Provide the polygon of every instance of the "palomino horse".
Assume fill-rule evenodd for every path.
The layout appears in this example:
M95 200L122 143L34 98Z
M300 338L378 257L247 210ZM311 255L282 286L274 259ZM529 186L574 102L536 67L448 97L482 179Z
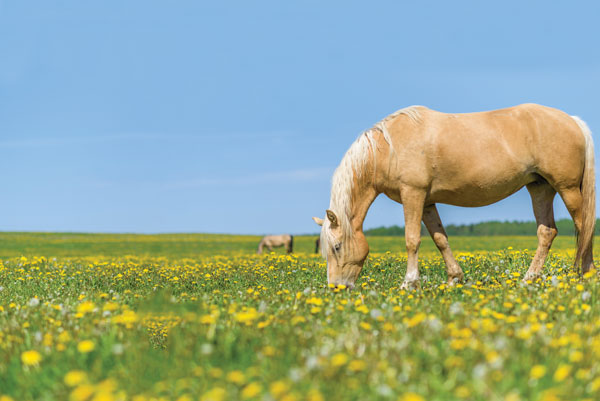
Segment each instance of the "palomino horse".
M330 203L325 219L313 218L321 227L321 251L327 262L328 283L353 287L369 251L362 227L367 211L376 197L382 193L404 205L407 269L402 288L419 286L418 253L422 220L445 260L449 285L463 279L463 273L450 250L447 237L436 208L436 203L468 207L489 205L507 197L525 186L530 194L537 226L538 248L524 280L532 279L540 274L552 243L557 234L553 212L553 198L559 193L573 219L578 235L575 262L585 273L594 267L592 250L595 219L595 175L593 142L590 130L582 120L555 109L534 104L526 104L500 110L463 114L446 114L420 106L414 106L397 111L360 135L347 152L333 175Z
M293 251L293 236L288 234L283 234L279 235L268 235L262 238L258 246L258 254L263 254L263 248L266 247L270 253L273 247L285 246L288 254Z

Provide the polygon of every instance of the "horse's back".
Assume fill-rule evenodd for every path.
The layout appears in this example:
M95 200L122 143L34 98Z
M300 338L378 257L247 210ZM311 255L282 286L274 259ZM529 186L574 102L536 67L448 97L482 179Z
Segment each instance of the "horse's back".
M278 235L268 235L264 237L262 241L269 245L270 246L281 246L286 244L290 242L292 238L292 236L288 234L282 234Z
M431 201L468 206L478 206L493 203L513 193L525 185L542 177L554 183L569 184L581 178L585 152L585 139L574 119L560 110L534 104L524 104L508 108L490 111L459 114L450 114L420 107L418 120L397 117L388 123L394 149L395 165L402 166L403 177L398 180L407 181L410 185L430 187Z

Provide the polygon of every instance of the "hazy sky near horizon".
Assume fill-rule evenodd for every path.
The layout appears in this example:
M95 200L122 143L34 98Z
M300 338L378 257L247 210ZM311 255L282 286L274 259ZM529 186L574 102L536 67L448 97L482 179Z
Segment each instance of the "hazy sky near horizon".
M445 112L478 111L534 102L556 107L583 118L593 131L600 132L600 3L592 1L558 2L536 1L479 2L317 1L222 1L18 1L0 0L0 158L2 193L0 231L172 232L303 233L318 232L310 216L322 216L329 203L330 178L344 153L359 133L398 108L418 103ZM533 215L526 190L488 208L439 207L445 224L492 220L533 220ZM380 195L370 210L364 227L403 224L402 207ZM569 217L561 201L556 202L556 218Z

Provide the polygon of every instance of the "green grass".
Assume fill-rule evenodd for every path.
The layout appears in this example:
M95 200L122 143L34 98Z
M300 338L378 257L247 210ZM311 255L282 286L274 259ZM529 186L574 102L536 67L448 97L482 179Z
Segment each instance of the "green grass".
M5 233L0 236L0 393L17 400L249 400L591 400L600 398L600 324L598 293L600 286L594 275L582 281L572 268L572 238L558 238L539 282L521 283L537 241L534 237L463 237L450 239L467 281L456 288L446 288L444 264L430 240L424 240L421 261L422 289L411 293L398 289L407 266L401 237L369 237L372 253L354 291L333 291L327 287L325 262L312 253L315 237L295 237L298 252L289 257L282 252L260 256L254 254L259 237L190 234L180 235L20 234Z
M248 235L194 234L154 234L150 235L132 234L92 234L70 233L14 233L0 232L0 257L31 256L117 256L134 255L139 256L198 257L221 254L242 253L246 254L255 252L261 237ZM475 237L451 236L449 240L454 252L465 252L498 250L510 247L517 249L535 249L538 239L534 236L479 236ZM404 237L398 236L367 236L371 252L380 253L387 252L405 252ZM294 236L294 248L296 252L309 254L314 252L316 236ZM566 250L574 248L575 237L558 235L553 244L553 250ZM429 236L423 236L421 253L438 252ZM283 248L275 248L276 253L283 253Z

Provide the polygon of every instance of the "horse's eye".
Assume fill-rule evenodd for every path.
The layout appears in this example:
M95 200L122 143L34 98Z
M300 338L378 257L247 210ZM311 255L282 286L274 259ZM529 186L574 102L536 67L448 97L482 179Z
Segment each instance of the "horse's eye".
M334 245L334 249L336 252L340 252L339 251L341 248L341 243L338 243Z

